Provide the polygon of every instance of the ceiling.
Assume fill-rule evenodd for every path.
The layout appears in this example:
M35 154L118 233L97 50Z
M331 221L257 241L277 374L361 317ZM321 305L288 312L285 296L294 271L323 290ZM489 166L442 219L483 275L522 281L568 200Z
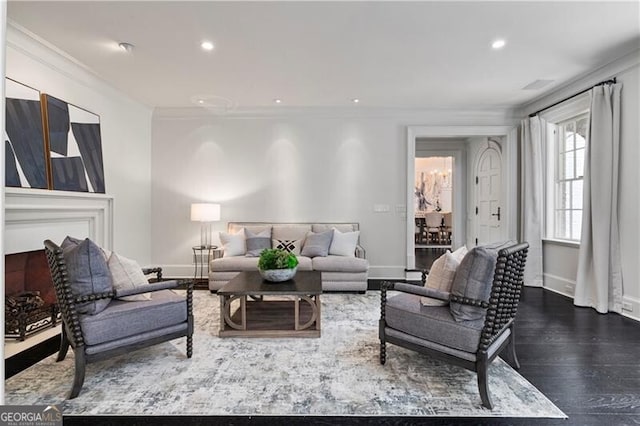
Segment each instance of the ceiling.
M246 108L273 106L304 107L471 108L510 107L521 105L564 83L640 48L640 1L507 2L298 2L116 1L8 1L7 20L49 42L134 99L151 107L193 107L201 100L209 104ZM521 90L538 79L554 82L539 90ZM216 48L208 53L199 48L202 40L211 40ZM505 38L506 47L494 51L490 45L497 38ZM129 54L116 48L119 41L136 46Z

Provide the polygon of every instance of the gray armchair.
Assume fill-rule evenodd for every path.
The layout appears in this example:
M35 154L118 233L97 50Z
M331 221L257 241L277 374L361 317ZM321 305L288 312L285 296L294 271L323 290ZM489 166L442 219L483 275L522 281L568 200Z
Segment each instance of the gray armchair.
M169 290L178 286L178 281L161 281L161 268L142 270L146 273L156 272L158 282L130 289L118 291L113 289L99 292L91 291L77 292L77 281L83 280L71 278L76 275L70 270L78 264L68 264L61 248L50 240L45 240L44 245L63 322L60 348L57 361L63 361L70 346L74 350L75 362L75 376L69 399L77 397L84 383L86 364L180 337L187 336L187 358L192 357L193 308L192 299L193 283L188 281L186 297ZM116 299L121 297L144 294L150 294L149 299L137 301L126 301ZM88 268L92 277L98 275L100 271L96 272L96 259L88 259Z
M472 249L458 267L451 294L411 284L401 283L383 283L381 291L381 318L379 323L380 353L380 364L386 363L386 342L416 351L467 369L476 372L482 405L490 409L494 408L488 388L487 372L490 364L505 348L512 359L513 367L519 368L514 345L514 321L520 297L528 244L521 243L498 249L487 249L479 247ZM422 306L421 296L450 301L450 306ZM401 293L387 298L388 290L395 290Z

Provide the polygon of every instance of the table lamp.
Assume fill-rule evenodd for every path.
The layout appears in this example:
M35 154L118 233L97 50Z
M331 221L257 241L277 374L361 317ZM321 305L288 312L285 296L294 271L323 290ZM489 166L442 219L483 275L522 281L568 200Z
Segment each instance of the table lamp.
M191 206L191 221L196 221L201 222L201 228L200 243L202 247L211 246L211 222L218 221L220 220L220 205L212 203L193 203Z

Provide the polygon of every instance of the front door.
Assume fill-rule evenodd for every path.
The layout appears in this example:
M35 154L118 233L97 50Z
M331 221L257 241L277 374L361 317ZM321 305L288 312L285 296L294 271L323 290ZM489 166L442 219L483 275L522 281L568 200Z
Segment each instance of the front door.
M499 241L502 235L501 228L502 211L501 200L502 171L501 162L501 155L499 151L496 147L491 146L487 148L481 153L477 164L476 177L476 218L477 228L476 239L476 245L489 243Z

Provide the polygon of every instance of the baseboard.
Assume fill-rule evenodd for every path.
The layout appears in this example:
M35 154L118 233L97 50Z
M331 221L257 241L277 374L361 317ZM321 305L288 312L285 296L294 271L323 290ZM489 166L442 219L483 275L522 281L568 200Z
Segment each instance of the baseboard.
M576 281L557 276L552 274L544 273L543 276L543 288L547 289L559 294L569 297L573 299L574 296Z
M565 278L545 273L544 276L544 288L555 293L574 299L576 282ZM623 308L621 315L636 321L640 321L640 299L629 296L623 296Z
M623 309L621 314L626 317L640 322L640 299L629 296L623 296Z

